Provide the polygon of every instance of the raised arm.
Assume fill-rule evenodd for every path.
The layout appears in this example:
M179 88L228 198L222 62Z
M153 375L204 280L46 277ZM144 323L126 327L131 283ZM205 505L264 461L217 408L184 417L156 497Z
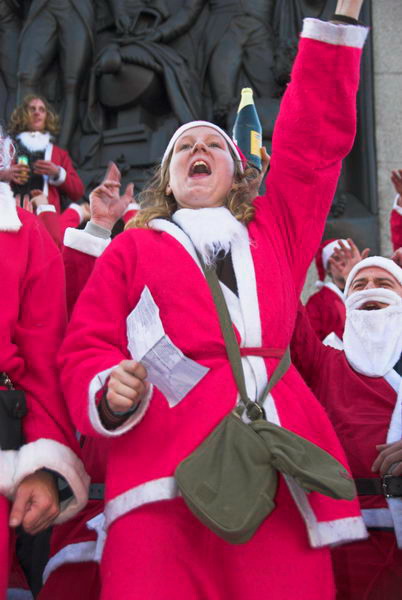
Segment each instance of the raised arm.
M265 210L270 223L279 228L284 245L283 250L291 261L297 284L301 287L307 269L320 242L326 219L335 191L342 160L352 148L356 126L356 97L358 86L361 51L367 34L367 29L358 25L338 24L306 18L304 25L290 83L283 98L279 115L274 129L271 163L266 185L266 195L256 201L256 207L261 213ZM363 1L339 3L336 11L345 16L357 16Z

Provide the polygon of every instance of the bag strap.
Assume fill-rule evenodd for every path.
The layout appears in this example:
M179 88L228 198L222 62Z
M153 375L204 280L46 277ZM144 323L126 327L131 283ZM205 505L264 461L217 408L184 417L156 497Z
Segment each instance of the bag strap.
M232 370L240 396L240 398L246 409L247 415L252 421L265 416L263 404L268 395L277 382L281 379L288 369L291 363L290 352L289 346L286 350L270 379L261 396L256 402L251 401L248 396L246 388L243 366L241 360L240 349L234 331L228 308L214 267L206 267L201 256L197 250L197 255L211 291L218 314L221 328Z

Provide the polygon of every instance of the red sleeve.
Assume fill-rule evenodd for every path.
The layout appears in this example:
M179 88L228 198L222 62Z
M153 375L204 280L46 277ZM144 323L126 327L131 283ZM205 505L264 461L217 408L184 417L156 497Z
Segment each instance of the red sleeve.
M394 251L401 247L402 247L402 215L397 212L396 210L392 210L390 216L390 224L392 245Z
M59 148L58 147L60 161L58 164L64 168L66 172L66 178L63 184L58 186L58 190L67 195L71 201L75 202L81 199L84 193L84 185L73 165L71 160L67 152Z
M292 362L295 366L309 387L314 391L317 382L322 375L322 364L325 354L326 348L319 339L313 329L309 320L305 307L299 302L295 327L291 342L291 352Z
M65 246L63 246L63 255L66 278L66 292L68 317L70 317L76 302L81 292L85 286L97 259L93 256L84 253Z
M68 227L77 228L80 224L80 217L77 211L72 208L67 207L67 209L63 211L60 217L60 222L61 238L63 241L65 231Z
M125 225L133 218L135 217L138 211L138 209L128 210L123 216L122 219Z
M130 311L130 292L128 288L127 274L136 269L136 246L128 232L117 236L97 260L92 273L75 307L59 357L60 364L62 365L61 380L75 425L82 434L95 436L99 435L90 419L89 402L89 391L92 380L99 379L99 375L116 366L123 360L129 358L127 346L126 318Z
M270 171L267 177L265 196L258 198L255 203L256 209L265 214L278 230L283 242L283 252L289 259L294 274L297 292L301 291L307 269L313 258L322 237L326 219L335 191L343 159L352 148L356 127L356 96L358 88L361 49L302 37L299 43L299 50L292 72L291 81L281 103L280 113L276 122L273 137ZM327 27L333 28L338 26L314 20L314 27L324 28L327 36ZM331 34L337 35L336 31L332 29Z
M41 221L53 240L60 249L62 245L62 234L60 224L60 216L57 212L43 212L38 215L38 219Z
M322 305L318 293L314 293L308 300L305 307L312 328L319 339L322 340L328 335L324 333L323 320L324 317L321 309Z

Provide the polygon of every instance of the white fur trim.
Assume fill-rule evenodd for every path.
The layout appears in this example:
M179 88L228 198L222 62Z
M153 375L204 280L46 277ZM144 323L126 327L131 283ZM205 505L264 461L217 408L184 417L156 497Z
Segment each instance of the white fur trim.
M308 38L334 45L339 45L359 48L363 48L369 29L363 26L336 24L312 18L305 18L303 24L303 28L301 33L301 37Z
M337 285L331 281L329 281L324 283L323 287L325 287L329 289L333 292L343 301L345 300L343 292L339 289Z
M363 509L362 512L363 517L366 527L388 527L392 528L394 525L392 518L391 511L387 508L382 508L380 509Z
M394 210L400 215L402 216L402 207L398 205L398 201L401 195L397 194L394 200L394 202L392 208Z
M335 332L331 332L331 333L327 335L325 339L322 341L323 345L328 346L334 348L338 350L343 350L343 343L341 339L339 338Z
M124 212L123 215L131 211L136 211L140 210L140 206L139 204L135 202L131 202L127 207Z
M338 239L331 242L330 242L325 246L324 247L322 251L322 261L324 269L326 272L328 266L328 262L329 260L332 256L335 250L335 249L340 248L340 246L339 242L343 242L344 245L348 248L350 248L349 244L346 239Z
M87 474L81 461L70 448L56 441L42 438L30 443L23 445L18 452L17 460L13 484L12 494L14 494L18 486L25 477L42 468L48 468L58 473L67 481L73 492L74 496L61 504L61 512L54 523L61 523L69 519L85 506L88 496L89 477Z
M398 266L395 262L390 259L380 256L371 256L373 257L368 257L362 260L355 265L350 272L347 278L344 293L345 298L349 292L350 286L353 280L358 272L365 268L372 267L378 267L383 269L387 271L402 285L402 268Z
M44 205L39 205L36 211L36 215L38 216L43 213L49 212L54 213L56 213L56 209L54 205L50 204L42 204Z
M115 520L125 514L143 505L163 500L169 500L179 496L179 489L176 480L172 477L165 477L147 482L146 482L127 491L114 498L106 504L104 513L105 515L105 526L107 530Z
M387 436L387 443L393 443L401 440L402 434L402 383L401 385L402 378L399 376L399 387L397 399L393 412ZM402 498L385 498L389 507L392 516L398 548L402 548Z
M111 239L104 239L90 234L83 230L79 230L74 228L67 228L64 237L64 244L65 246L89 255L95 257L99 257L110 243Z
M45 583L48 578L52 573L65 564L70 564L88 562L94 562L97 541L86 541L65 546L53 556L50 559L46 565L43 575L43 583Z
M31 592L30 591L19 588L8 588L7 591L7 595L6 600L34 600L34 598Z
M18 452L14 450L0 450L0 494L5 496L11 499L14 489L14 483L15 473L17 465L18 456Z
M237 148L233 141L223 129L213 123L206 121L200 120L189 122L184 124L176 130L169 142L165 151L162 158L161 164L164 164L174 146L175 143L180 136L186 131L191 128L203 126L208 127L216 131L223 137L234 153L236 157L239 162L239 167L242 172L243 170L243 166L241 157Z
M17 231L21 228L22 224L18 216L15 199L9 184L4 182L0 182L0 231Z
M120 426L113 430L109 430L104 427L100 419L96 401L96 395L99 390L102 389L106 381L113 369L114 369L119 365L114 365L114 366L101 372L94 376L89 386L89 394L88 398L89 402L89 419L95 431L107 437L117 437L127 432L140 422L148 409L153 392L153 386L151 385L146 395L135 412Z
M67 175L66 171L62 166L58 165L59 171L57 176L49 176L49 183L57 187L62 185L65 182Z

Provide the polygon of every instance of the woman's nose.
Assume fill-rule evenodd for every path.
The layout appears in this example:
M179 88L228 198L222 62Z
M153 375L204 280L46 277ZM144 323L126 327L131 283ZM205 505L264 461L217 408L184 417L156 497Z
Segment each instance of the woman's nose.
M194 143L192 150L193 153L197 151L198 150L202 150L203 152L207 148L205 143L201 141L198 141Z

